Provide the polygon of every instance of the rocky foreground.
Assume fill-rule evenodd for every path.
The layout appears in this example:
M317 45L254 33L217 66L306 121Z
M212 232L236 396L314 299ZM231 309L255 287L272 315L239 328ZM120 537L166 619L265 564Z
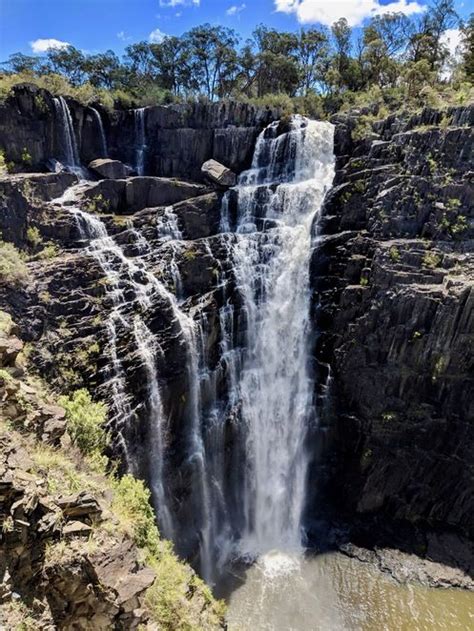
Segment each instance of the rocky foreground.
M315 458L310 477L309 523L316 522L323 504L348 538L367 548L391 546L456 568L453 580L426 582L469 586L474 567L472 548L474 516L474 434L473 383L474 303L473 106L441 112L427 109L415 115L402 114L380 121L368 111L335 116L337 177L324 205L319 234L315 234L311 275L314 292L313 319L317 333L315 352L320 425L313 435ZM47 94L22 87L0 110L0 140L17 172L0 178L0 228L4 242L13 244L23 255L0 280L0 306L18 325L4 368L19 390L23 376L15 361L21 345L28 345L28 373L40 375L54 392L62 393L85 387L114 410L107 367L111 357L109 318L114 306L110 283L96 259L83 249L87 242L71 207L99 217L127 257L146 260L146 270L121 267L119 283L133 314L140 311L136 285L148 286L155 277L161 285L142 319L161 349L155 361L168 422L169 469L175 471L170 494L183 524L193 516L178 512L189 490L189 472L181 447L186 435L186 394L189 388L185 345L169 295L179 295L183 311L200 325L210 369L217 369L221 358L219 308L230 303L238 313L239 302L228 254L233 235L225 232L221 223L223 190L233 183L232 174L221 185L209 176L216 165L201 166L213 158L238 173L248 166L258 132L277 114L233 104L149 108L147 119L147 176L134 175L134 118L132 113L103 114L113 163L93 164L89 182L77 185L73 202L57 201L79 178L67 172L45 173L48 161L57 154L58 135ZM73 492L50 497L42 467L30 459L41 441L56 449L66 430L61 411L44 405L25 430L10 432L5 452L2 513L13 531L4 530L5 570L5 600L13 607L17 594L40 576L38 595L49 622L65 629L93 611L121 629L142 621L142 597L154 577L138 562L133 544L106 532L107 545L85 553L96 518L108 511L100 497L78 483ZM147 367L125 328L118 328L114 342L122 366L133 423L118 427L112 413L110 454L139 477L149 481L155 463L148 447L154 430L147 421ZM89 109L70 103L79 135L81 160L86 165L100 154ZM59 564L56 555L43 557L38 543L52 536L69 560ZM18 423L16 410L3 406L4 423ZM15 396L8 376L3 375L3 399ZM183 539L182 553L192 558L196 541ZM120 574L104 569L117 567L117 555L124 555ZM30 165L21 164L24 146L29 147ZM93 589L82 596L85 575ZM227 441L232 442L233 427L229 418ZM105 590L95 589L107 574ZM121 593L121 580L132 592ZM232 193L227 210L232 221ZM223 382L217 370L216 391Z

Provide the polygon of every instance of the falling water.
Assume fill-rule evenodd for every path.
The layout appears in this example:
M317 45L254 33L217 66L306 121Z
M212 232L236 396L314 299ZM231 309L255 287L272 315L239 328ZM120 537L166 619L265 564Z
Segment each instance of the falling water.
M311 230L319 212L324 195L334 177L333 125L294 117L289 132L278 136L278 123L273 123L260 137L257 143L252 169L240 177L238 192L238 241L234 251L234 268L238 286L244 300L244 318L246 322L246 353L239 383L243 422L245 426L247 467L243 493L245 526L241 535L240 549L242 553L259 554L273 548L296 549L302 545L301 519L305 498L305 486L309 456L305 444L308 425L313 419L313 384L309 368L310 338L310 299L309 266L311 250Z
M144 175L145 167L145 152L146 148L145 139L145 108L139 108L134 110L135 140L135 167L137 172L140 176Z
M74 216L81 239L88 244L84 250L97 261L106 279L106 290L112 304L105 322L107 341L106 353L108 358L103 386L111 403L109 410L114 429L114 436L123 451L126 467L133 472L140 471L140 463L134 461L125 437L136 412L132 406L132 397L127 384L127 377L119 347L118 338L120 331L126 331L128 338L133 340L135 351L145 372L147 389L146 405L150 440L153 457L150 462L153 501L163 534L168 538L173 538L173 526L164 484L165 440L165 419L156 365L158 357L162 352L153 333L145 322L145 316L152 314L155 297L163 298L172 309L173 319L177 321L187 348L193 349L194 322L178 306L176 299L148 268L144 256L151 250L148 242L137 230L129 226L130 235L135 237L139 255L135 258L127 257L122 249L108 233L105 224L97 217L80 209L75 201L85 183L71 187L61 198L52 201L60 204Z
M102 119L99 112L95 108L89 107L96 121L99 133L100 142L101 146L101 155L99 156L104 158L108 156L108 151L106 138L105 131Z
M241 306L237 310L231 300L225 299L219 315L221 335L221 358L217 369L226 381L226 406L215 394L216 388L202 352L199 371L200 398L208 402L206 408L201 408L200 439L204 444L206 479L204 483L209 509L201 530L201 568L212 568L203 576L212 581L221 566L233 555L254 558L273 549L297 551L302 547L302 519L309 454L306 448L307 429L315 420L313 400L314 386L310 369L311 336L309 266L311 251L311 237L325 193L334 177L333 125L312 121L296 116L285 133L280 133L280 123L273 123L258 137L251 169L241 175L233 193L237 199L235 235L227 244ZM221 227L230 228L229 201L228 197L223 202ZM230 452L225 441L228 422L236 429ZM204 549L207 540L213 541L213 549ZM205 336L205 327L200 327L200 336Z
M63 96L54 98L54 105L59 123L61 138L61 143L64 153L63 157L67 166L73 169L76 168L80 168L80 160L74 128L70 111L67 103Z

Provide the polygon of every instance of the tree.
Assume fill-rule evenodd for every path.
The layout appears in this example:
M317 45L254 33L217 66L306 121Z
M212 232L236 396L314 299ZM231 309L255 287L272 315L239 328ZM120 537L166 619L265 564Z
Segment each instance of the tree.
M145 85L156 80L157 76L156 60L152 51L151 44L143 41L131 45L126 48L126 53L124 57L124 62L128 72L129 82L131 86L138 87Z
M96 87L111 89L117 86L120 81L123 77L122 67L119 58L111 49L106 52L88 56L84 61L84 71L87 73L89 82Z
M189 50L182 38L171 36L166 36L160 44L151 44L151 51L155 61L154 62L159 74L159 82L161 86L176 95L188 92L191 81L191 70L189 61Z
M334 52L331 65L328 71L328 82L332 83L338 89L345 89L354 90L359 89L362 85L361 68L359 62L351 57L351 46L352 30L345 18L341 18L332 25L331 29L333 46Z
M279 32L261 25L253 32L254 44L257 50L256 55L255 86L259 97L269 93L286 93L293 96L296 92L300 80L297 59L298 37L295 33Z
M42 63L38 57L25 55L19 52L10 55L8 61L2 63L1 65L6 66L8 72L15 73L29 72L34 73L41 71Z
M400 13L375 16L363 30L362 45L360 59L365 83L369 85L376 84L381 86L388 85L395 86L400 73L400 55L405 50L408 43L411 31L410 27L411 23L407 17Z
M323 81L324 74L327 69L328 57L328 36L325 30L313 28L314 29L301 30L298 37L296 53L300 78L299 89L303 94L307 94Z
M442 36L445 31L453 27L457 24L459 19L455 10L453 0L436 0L419 22L410 39L408 54L409 60L415 62L425 59L429 64L432 70L440 71L449 52L446 46L442 45Z
M51 71L55 73L64 75L73 85L79 85L84 81L86 74L85 64L86 60L84 54L73 46L57 49L50 49L47 54L48 61L48 65Z
M469 81L474 83L474 13L472 13L466 23L462 25L461 34L462 32L462 66L467 79Z
M237 73L237 56L236 49L240 39L233 30L225 27L205 24L192 29L182 37L189 55L190 73L190 87L196 91L204 94L210 99L225 96L229 89L228 84Z

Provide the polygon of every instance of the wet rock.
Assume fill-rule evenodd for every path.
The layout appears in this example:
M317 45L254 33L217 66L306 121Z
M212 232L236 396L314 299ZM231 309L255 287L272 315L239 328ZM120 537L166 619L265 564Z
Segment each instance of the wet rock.
M201 170L204 177L215 184L219 186L227 188L235 185L236 181L236 175L230 169L213 159L211 159L203 163Z

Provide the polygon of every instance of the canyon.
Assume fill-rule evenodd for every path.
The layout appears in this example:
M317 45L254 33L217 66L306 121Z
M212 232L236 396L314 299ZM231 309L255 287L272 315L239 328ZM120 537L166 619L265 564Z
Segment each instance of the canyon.
M84 388L107 405L108 453L121 474L130 473L147 482L160 532L209 584L218 586L230 563L251 562L272 551L341 550L345 555L383 568L402 582L416 580L431 586L472 588L474 562L473 359L474 315L473 106L395 114L379 119L373 111L349 111L322 122L238 102L194 103L109 112L23 84L0 107L0 144L11 172L0 177L0 228L2 239L28 256L26 279L0 278L0 308L16 323L9 344L28 344L28 373L40 376L57 395ZM118 606L117 628L134 628L130 618ZM67 625L57 613L59 629ZM22 592L22 576L14 588Z

